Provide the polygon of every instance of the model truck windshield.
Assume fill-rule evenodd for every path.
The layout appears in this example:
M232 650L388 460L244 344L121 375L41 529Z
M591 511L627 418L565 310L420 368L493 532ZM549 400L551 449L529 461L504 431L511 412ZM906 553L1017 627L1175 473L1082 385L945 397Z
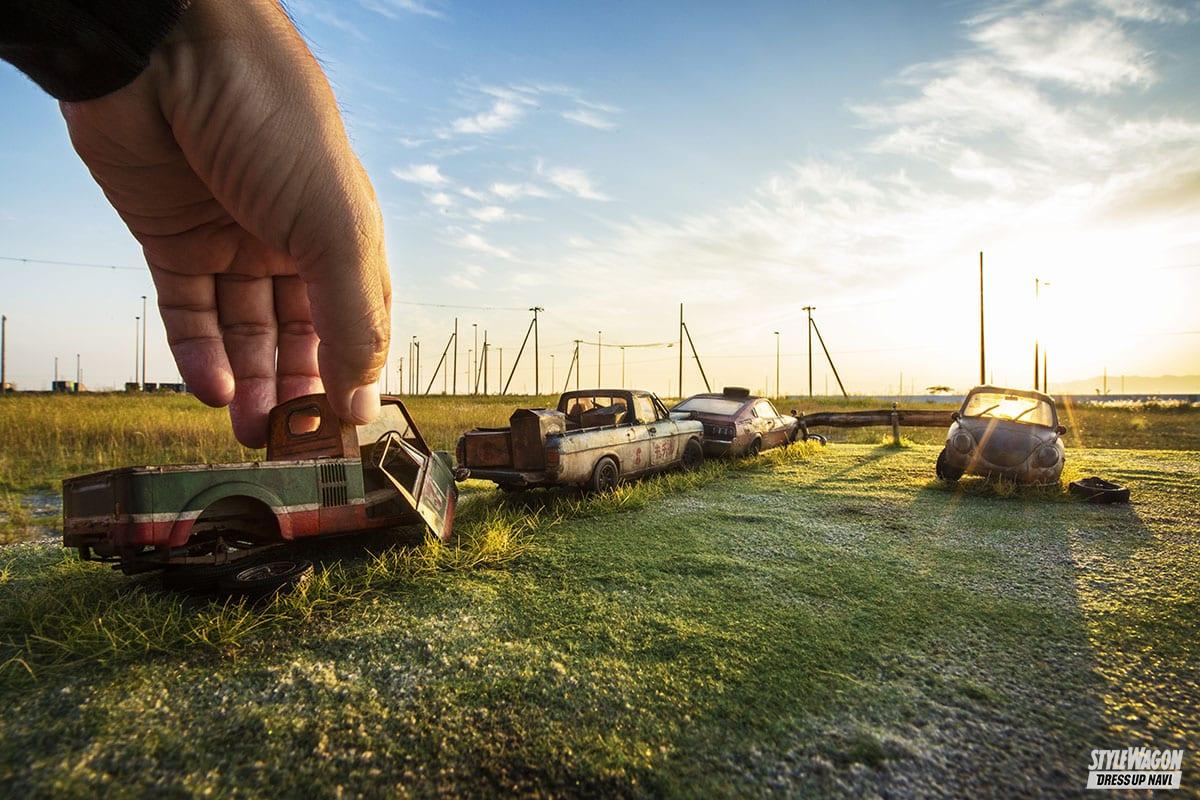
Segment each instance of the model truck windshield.
M733 415L737 413L745 401L719 398L699 397L694 397L675 407L674 411L689 411L703 414L726 415Z
M1055 424L1054 410L1049 403L1041 399L993 392L981 392L971 396L967 401L962 412L963 417L991 418L1040 425L1049 427Z

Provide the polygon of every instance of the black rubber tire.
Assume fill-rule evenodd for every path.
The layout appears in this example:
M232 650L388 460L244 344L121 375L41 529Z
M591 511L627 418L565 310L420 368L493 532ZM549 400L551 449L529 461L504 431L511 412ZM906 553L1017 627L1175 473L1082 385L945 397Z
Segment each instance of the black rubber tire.
M962 476L962 470L954 468L946 463L946 452L944 448L939 454L936 464L935 469L936 474L939 479L952 483L957 482Z
M681 467L683 471L689 472L699 468L703 463L705 457L703 447L699 441L695 439L689 439L685 446L681 459Z
M760 454L762 447L762 440L756 437L747 447L743 454L743 458L752 459L756 457Z
M282 557L257 562L230 571L218 581L218 588L223 592L235 596L258 599L289 590L304 581L313 570L312 561L289 557Z
M616 461L612 457L604 456L597 462L588 485L589 492L596 494L611 492L616 486L620 478L620 471Z

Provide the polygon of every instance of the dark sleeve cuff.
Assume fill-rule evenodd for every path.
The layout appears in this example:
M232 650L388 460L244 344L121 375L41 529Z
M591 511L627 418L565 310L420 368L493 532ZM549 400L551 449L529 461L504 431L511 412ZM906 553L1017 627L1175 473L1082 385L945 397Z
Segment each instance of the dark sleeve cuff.
M151 53L177 22L192 0L8 0L0 14L0 57L14 65L55 98L66 101L79 101L97 98L117 90L132 82L148 65Z

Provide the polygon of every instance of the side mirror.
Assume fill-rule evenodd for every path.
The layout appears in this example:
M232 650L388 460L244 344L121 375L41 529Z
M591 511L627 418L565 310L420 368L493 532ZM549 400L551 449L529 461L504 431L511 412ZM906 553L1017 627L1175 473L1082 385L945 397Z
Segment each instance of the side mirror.
M791 416L799 418L800 415L797 409L794 408L790 410L790 414Z
M1059 424L1056 428L1056 433L1060 436L1064 436L1067 432L1067 427Z
M950 417L953 421L957 422L961 419L961 415L959 411L955 411L951 413Z

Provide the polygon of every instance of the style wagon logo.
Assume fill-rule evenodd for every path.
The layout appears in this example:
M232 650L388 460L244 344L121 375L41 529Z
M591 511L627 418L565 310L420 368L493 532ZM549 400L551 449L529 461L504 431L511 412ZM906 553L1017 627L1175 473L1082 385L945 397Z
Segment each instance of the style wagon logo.
M1184 749L1170 749L1158 750L1140 747L1129 747L1122 749L1092 749L1086 789L1180 789Z

